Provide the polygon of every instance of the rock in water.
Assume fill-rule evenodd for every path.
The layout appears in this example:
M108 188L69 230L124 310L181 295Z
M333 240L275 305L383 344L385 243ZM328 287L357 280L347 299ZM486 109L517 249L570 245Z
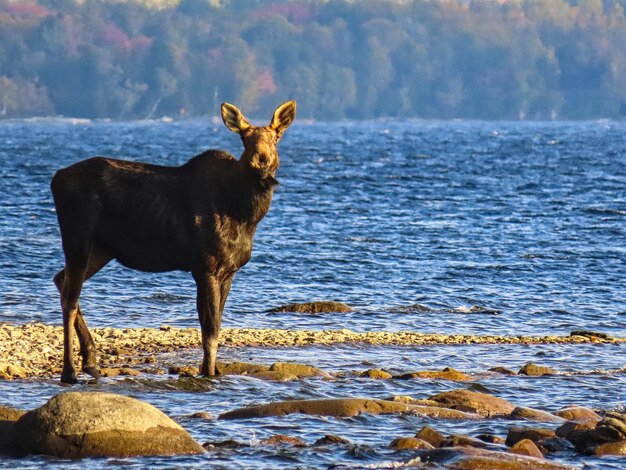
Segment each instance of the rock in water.
M429 398L429 399L449 408L477 413L484 416L507 415L511 413L516 407L506 400L492 395L461 389L454 390L440 393Z
M354 310L344 303L332 301L313 301L313 302L289 304L274 308L267 311L270 313L283 313L287 312L300 313L346 313L351 312Z
M171 455L203 453L204 449L180 426L150 404L128 397L114 394L98 392L67 392L55 396L42 406L23 415L13 426L13 443L10 454L21 456L32 454L44 454L62 458L77 458L97 456L124 457L158 455Z

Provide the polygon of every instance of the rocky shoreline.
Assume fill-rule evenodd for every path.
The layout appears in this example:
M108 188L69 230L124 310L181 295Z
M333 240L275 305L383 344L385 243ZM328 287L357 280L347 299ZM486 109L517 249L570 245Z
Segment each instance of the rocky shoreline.
M626 338L611 337L605 334L583 331L574 331L568 336L521 336L424 334L416 332L376 332L358 333L347 329L335 330L287 330L281 329L223 328L220 337L220 345L232 347L254 346L273 347L288 347L312 345L327 345L341 343L364 343L374 345L438 345L507 344L533 345L538 344L613 344L626 342ZM179 328L163 325L159 328L91 328L99 353L99 364L105 375L136 375L143 372L162 373L166 365L159 364L156 355L197 348L201 344L199 328ZM0 379L50 378L59 373L62 359L63 335L61 327L40 323L30 323L19 325L0 323Z

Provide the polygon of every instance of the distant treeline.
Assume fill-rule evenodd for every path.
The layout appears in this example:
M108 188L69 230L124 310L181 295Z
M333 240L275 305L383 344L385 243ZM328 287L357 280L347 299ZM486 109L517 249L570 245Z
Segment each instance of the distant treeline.
M221 100L235 103L250 115L269 113L281 99L297 99L299 117L321 119L397 117L504 119L582 119L626 117L626 0L280 0L37 0L18 1L0 0L0 117L59 115L75 117L124 119L216 115Z

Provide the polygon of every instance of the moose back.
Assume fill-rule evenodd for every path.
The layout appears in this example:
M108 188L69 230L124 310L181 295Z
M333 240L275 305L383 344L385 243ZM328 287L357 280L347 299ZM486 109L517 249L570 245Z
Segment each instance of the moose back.
M203 355L199 373L209 376L216 375L216 358L222 314L234 274L250 259L256 226L269 209L276 181L275 174L279 164L277 145L283 133L295 119L296 101L288 101L276 108L269 126L259 127L251 125L238 108L228 103L221 104L222 118L227 128L240 135L245 148L239 160L223 150L208 150L178 167L168 167L101 157L90 158L56 172L51 183L65 258L65 267L53 277L60 294L63 319L64 343L62 382L73 383L77 382L73 353L73 332L78 336L83 372L99 377L95 345L81 312L79 300L83 283L113 259L130 268L150 272L181 270L191 272L197 287L197 310L201 328Z

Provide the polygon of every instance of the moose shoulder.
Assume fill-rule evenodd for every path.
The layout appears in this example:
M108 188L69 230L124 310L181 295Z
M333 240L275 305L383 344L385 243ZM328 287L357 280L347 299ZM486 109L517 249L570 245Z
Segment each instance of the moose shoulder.
M76 377L73 354L73 333L75 329L79 341L83 371L98 378L96 349L78 304L83 283L113 259L130 268L150 272L181 270L191 272L197 285L197 308L201 327L204 358L200 370L201 375L214 375L221 316L234 273L249 260L256 226L269 210L279 161L276 145L295 117L296 103L290 100L277 108L268 127L252 126L236 107L225 102L222 106L222 117L226 126L241 137L245 148L239 160L224 151L208 150L179 167L168 167L101 157L90 158L58 171L52 179L51 187L57 212L65 258L65 267L53 278L61 296L64 331L64 353L62 382L75 383Z

